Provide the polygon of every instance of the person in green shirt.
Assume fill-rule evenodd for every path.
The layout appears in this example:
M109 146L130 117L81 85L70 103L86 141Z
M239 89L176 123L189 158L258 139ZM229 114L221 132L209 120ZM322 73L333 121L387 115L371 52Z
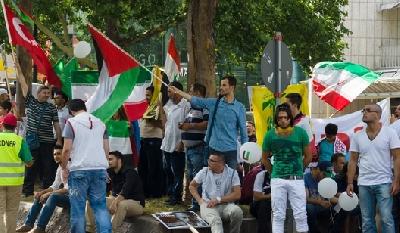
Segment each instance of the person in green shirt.
M282 104L277 106L275 113L275 127L268 131L264 137L262 149L262 162L271 175L271 202L273 214L272 232L277 233L284 233L284 222L286 217L287 199L289 199L293 212L296 223L296 232L308 232L307 216L306 211L306 194L303 176L303 168L307 166L311 160L312 156L309 147L309 138L305 130L299 127L293 125L293 117L291 113L290 108L287 104ZM274 163L271 167L271 162L267 159L272 156L274 157Z

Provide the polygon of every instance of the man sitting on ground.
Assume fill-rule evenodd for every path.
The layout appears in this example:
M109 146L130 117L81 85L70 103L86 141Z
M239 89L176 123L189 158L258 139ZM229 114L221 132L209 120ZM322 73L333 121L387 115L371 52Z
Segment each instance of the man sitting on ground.
M310 233L319 233L318 226L319 221L321 218L321 216L326 217L330 216L330 208L334 203L337 204L337 198L326 199L321 196L318 191L318 185L319 181L326 177L330 177L329 169L328 164L324 163L320 163L316 166L311 168L311 173L307 173L304 178L305 188L306 186L307 203L306 210L307 208L307 213L309 229Z
M257 174L254 184L253 191L253 201L250 207L250 211L252 215L256 217L257 221L257 233L272 233L271 216L271 194L270 175L267 170L263 170Z
M68 195L68 187L67 180L64 180L62 173L62 169L60 165L56 172L56 177L52 185L48 188L44 190L39 192L35 192L34 197L35 197L33 205L30 210L27 216L23 226L17 229L16 228L16 232L28 232L32 229L37 218L38 218L37 227L33 231L33 233L44 233L47 225L56 207L57 206L65 208L69 208L70 207ZM60 163L62 156L62 145L56 145L54 149L54 159L56 163Z
M112 190L112 195L106 198L107 207L112 215L111 219L113 232L117 231L122 224L125 217L132 217L142 215L145 202L144 194L141 180L137 172L130 166L124 164L122 152L117 151L109 152L109 168L107 171L111 180ZM95 232L94 227L94 219L92 211L89 205L87 205L88 223L87 232Z
M225 160L223 155L217 152L213 152L209 157L208 162L208 166L199 171L190 184L189 188L192 195L200 205L200 216L210 224L212 233L224 233L222 220L226 220L230 222L230 233L239 233L243 217L243 211L236 205L232 202L239 200L241 195L240 188L240 182L237 171L225 165ZM202 187L202 196L198 192L198 188L201 183Z

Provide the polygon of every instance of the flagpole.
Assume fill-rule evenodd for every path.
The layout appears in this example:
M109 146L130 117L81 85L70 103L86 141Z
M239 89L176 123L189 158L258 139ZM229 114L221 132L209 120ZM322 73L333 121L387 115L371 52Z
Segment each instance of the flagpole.
M152 77L155 77L157 79L163 84L168 87L168 84L162 80L162 77L161 79L157 76L152 73L154 72L152 72L146 67L140 63L138 62L139 65L147 71L152 74Z

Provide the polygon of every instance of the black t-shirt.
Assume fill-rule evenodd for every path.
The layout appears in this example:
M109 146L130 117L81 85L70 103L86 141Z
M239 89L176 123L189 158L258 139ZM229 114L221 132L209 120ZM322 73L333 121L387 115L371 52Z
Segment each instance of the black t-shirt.
M118 173L115 173L113 169L108 169L107 171L110 177L111 181L112 191L112 195L115 196L122 195L126 199L132 199L139 202L144 208L145 204L145 200L142 183L140 178L137 172L133 168L129 167L122 167Z

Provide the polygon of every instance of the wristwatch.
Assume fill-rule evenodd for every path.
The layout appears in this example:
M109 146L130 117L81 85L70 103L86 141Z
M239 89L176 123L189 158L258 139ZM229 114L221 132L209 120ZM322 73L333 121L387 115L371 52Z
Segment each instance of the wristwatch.
M219 197L216 197L217 201L219 202L217 203L221 203L221 197L217 196Z

